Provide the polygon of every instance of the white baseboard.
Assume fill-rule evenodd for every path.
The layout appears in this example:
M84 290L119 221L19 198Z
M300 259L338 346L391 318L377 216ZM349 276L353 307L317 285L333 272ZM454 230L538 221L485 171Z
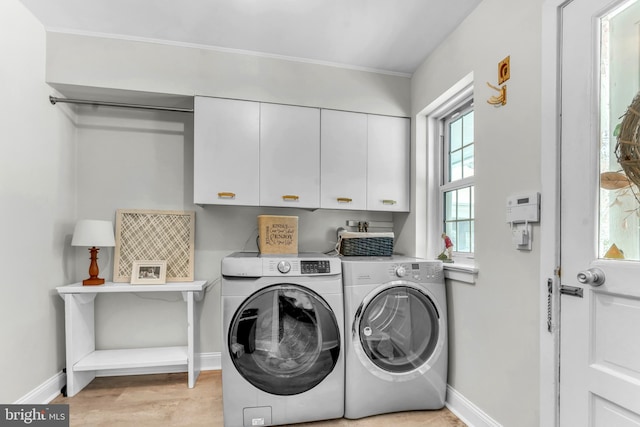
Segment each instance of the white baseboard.
M494 420L461 394L450 386L447 384L447 394L445 403L448 409L453 413L469 427L503 427L498 422Z
M33 390L24 396L17 400L14 404L46 404L50 402L59 395L60 395L62 387L66 385L66 374L61 371Z
M221 352L217 352L213 353L201 353L201 362L202 370L221 370Z

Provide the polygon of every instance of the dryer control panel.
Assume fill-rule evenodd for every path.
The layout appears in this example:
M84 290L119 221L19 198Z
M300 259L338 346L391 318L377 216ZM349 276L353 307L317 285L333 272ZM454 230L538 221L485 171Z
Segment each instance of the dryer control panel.
M410 262L404 263L392 264L389 269L389 277L402 278L415 281L428 281L442 278L443 272L441 262Z
M342 257L342 273L346 283L353 285L377 284L387 283L391 281L408 281L418 283L444 283L444 273L442 260L430 260L401 256L393 256L391 257Z

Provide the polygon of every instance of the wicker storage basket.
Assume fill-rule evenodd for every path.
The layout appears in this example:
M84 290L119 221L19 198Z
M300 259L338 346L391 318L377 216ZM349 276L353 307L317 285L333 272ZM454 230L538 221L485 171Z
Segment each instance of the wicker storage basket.
M340 233L339 251L342 256L391 256L393 253L394 239L394 233L390 232L344 232Z

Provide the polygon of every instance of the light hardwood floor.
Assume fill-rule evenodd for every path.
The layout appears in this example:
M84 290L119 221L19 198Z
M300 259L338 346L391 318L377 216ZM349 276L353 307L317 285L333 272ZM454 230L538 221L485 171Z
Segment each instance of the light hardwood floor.
M74 397L66 398L61 395L50 403L65 403L70 405L70 427L110 427L219 426L223 426L221 371L204 371L200 375L193 389L187 388L187 373L162 374L114 377L99 377ZM416 411L382 415L356 420L341 419L299 424L295 427L419 427L462 427L466 425L445 408L437 411Z

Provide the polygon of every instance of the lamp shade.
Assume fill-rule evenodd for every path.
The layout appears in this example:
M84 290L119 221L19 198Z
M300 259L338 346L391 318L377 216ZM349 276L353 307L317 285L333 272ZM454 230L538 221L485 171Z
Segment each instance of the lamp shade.
M111 221L95 220L81 220L76 223L71 244L72 246L97 247L114 247L115 243L113 225Z

